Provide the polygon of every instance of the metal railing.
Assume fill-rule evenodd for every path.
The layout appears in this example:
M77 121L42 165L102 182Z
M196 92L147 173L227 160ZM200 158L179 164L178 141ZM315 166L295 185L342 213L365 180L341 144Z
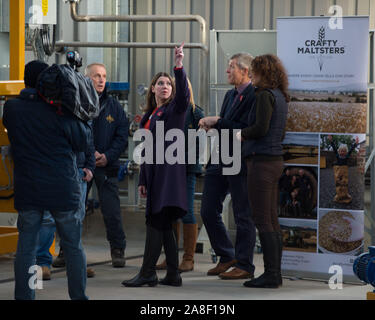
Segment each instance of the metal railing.
M201 15L78 15L77 10L77 6L80 0L65 0L70 3L70 11L72 19L77 22L197 22L200 27L200 43L186 43L183 47L191 49L201 49L198 70L200 70L199 97L200 105L208 107L209 87L208 83L209 67L208 61L205 63L206 58L208 60L208 37L206 20ZM56 43L56 47L92 47L115 48L172 48L181 44L173 43L163 43L159 42L147 43L133 42L121 43L107 42L109 43L87 42L68 42L58 41Z
M375 242L375 232L373 231L375 227L375 207L374 209L375 201L375 135L375 109L374 111L375 103L375 30L370 30L369 47L370 51L369 64L369 86L368 84L369 91L368 95L369 101L369 115L368 113L369 121L369 146L370 154L365 166L365 175L369 168L370 170L371 187L370 194L370 211L366 214L369 224L366 231L371 235L371 243L374 244Z

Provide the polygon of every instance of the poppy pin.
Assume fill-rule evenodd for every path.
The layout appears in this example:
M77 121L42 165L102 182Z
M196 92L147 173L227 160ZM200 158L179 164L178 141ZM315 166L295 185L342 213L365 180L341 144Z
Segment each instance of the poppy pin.
M159 117L164 113L161 111L159 111L157 114L158 118Z
M241 95L240 97L240 101L241 103L243 99L243 95Z

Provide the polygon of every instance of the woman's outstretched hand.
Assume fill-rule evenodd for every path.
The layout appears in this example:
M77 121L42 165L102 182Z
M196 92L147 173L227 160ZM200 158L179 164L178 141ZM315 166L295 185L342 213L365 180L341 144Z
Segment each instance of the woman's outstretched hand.
M180 47L175 47L175 64L176 68L181 68L183 65L184 54L183 52L184 42L183 42Z

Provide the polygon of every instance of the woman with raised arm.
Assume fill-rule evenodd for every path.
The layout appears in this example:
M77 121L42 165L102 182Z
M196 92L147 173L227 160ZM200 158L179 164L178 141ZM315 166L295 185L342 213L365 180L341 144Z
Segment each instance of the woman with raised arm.
M149 130L153 137L153 164L143 163L141 167L138 190L141 197L147 198L146 211L146 239L143 263L140 271L133 279L122 281L123 285L129 287L139 287L144 285L155 286L158 282L155 267L163 245L166 256L167 268L166 277L160 281L161 285L182 286L182 280L178 270L178 249L172 225L177 219L183 217L187 211L186 186L186 168L184 164L177 163L171 164L171 159L164 159L160 164L160 159L156 162L157 154L164 153L170 145L179 143L179 141L166 141L164 136L167 131L173 129L179 129L183 132L186 112L189 105L190 97L186 75L183 66L183 44L176 49L174 54L175 64L174 72L175 78L175 83L169 74L163 72L156 74L152 80L148 91L146 112L141 121L140 127ZM160 131L164 133L162 137L156 136ZM176 146L177 151L182 149ZM181 152L185 151L184 145ZM184 144L184 140L180 142Z

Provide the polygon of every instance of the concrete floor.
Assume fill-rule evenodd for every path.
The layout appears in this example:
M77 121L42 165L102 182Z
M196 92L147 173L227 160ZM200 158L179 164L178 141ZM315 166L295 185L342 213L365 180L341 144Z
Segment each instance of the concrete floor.
M120 283L125 279L130 279L139 271L142 261L145 230L143 214L136 210L129 209L124 216L124 223L127 236L127 263L125 268L116 269L111 267L109 248L103 232L104 228L100 212L96 212L90 216L86 217L84 228L84 247L86 252L88 265L93 267L96 272L96 277L87 280L87 294L91 299L108 300L241 300L343 300L365 300L367 291L372 291L372 286L354 285L344 284L343 290L331 290L326 282L301 280L293 280L285 279L281 289L252 289L242 286L243 280L224 281L216 277L206 277L206 271L214 266L210 254L196 254L195 271L183 274L183 286L178 288L165 286L134 288L125 288ZM67 281L65 270L52 268L52 280L43 282L43 289L36 292L36 299L41 300L64 300L69 299L67 289ZM8 300L13 299L14 282L13 277L13 255L2 255L0 259L0 300ZM260 275L263 271L262 255L256 254L254 258L256 269L255 276ZM165 271L158 272L159 277L164 276Z

